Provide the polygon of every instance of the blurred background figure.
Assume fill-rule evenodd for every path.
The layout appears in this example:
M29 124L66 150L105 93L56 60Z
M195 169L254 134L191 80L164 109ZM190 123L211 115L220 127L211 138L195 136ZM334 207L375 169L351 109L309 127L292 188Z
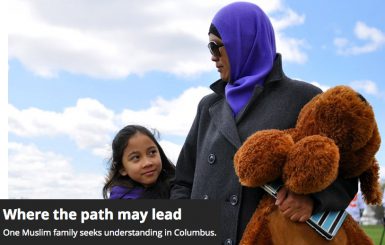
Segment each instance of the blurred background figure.
M363 199L362 195L361 190L358 190L358 192L350 203L346 210L353 218L356 222L362 224L361 219L363 212L366 207L366 205ZM384 200L383 201L384 203Z

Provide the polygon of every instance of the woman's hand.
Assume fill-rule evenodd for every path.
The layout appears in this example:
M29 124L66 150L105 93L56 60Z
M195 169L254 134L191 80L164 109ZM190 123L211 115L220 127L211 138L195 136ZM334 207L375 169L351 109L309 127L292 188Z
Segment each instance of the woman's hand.
M284 187L282 187L279 191L277 195L277 199L275 204L276 204L285 217L295 222L304 222L311 217L314 206L314 202L312 198L308 195L295 194Z

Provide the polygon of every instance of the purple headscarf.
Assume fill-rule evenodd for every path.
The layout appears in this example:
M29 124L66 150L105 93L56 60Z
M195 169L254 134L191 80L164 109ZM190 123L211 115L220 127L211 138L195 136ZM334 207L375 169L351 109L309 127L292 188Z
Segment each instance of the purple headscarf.
M257 5L245 2L236 2L226 6L219 10L212 20L212 24L217 28L227 52L229 58L231 74L230 75L230 80L225 89L226 99L233 111L235 115L245 106L251 97L256 84L262 86L266 77L272 68L276 53L274 30L268 17Z

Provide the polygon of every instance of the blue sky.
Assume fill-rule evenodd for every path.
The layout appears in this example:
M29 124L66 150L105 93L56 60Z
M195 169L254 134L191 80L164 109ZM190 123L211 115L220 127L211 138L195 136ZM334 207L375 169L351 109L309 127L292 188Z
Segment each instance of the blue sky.
M113 136L122 126L133 123L142 124L160 131L160 141L168 156L175 162L192 121L200 98L209 93L208 86L219 77L207 51L207 30L212 17L218 9L231 1L219 1L187 0L107 1L13 0L8 3L8 198L101 198L101 190L110 153L109 147ZM381 135L385 136L385 86L382 72L385 67L385 32L384 1L337 1L275 0L271 1L250 1L260 5L270 17L276 31L277 49L283 56L285 73L290 77L310 82L324 89L342 84L351 86L364 95L374 108ZM385 151L383 146L376 156L382 165L381 174L385 179Z

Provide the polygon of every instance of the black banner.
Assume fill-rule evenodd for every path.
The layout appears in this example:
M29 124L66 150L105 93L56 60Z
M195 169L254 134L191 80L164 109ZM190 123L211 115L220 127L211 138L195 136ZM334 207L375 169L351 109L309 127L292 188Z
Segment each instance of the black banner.
M0 200L1 213L0 218L0 244L23 244L27 242L37 242L42 245L47 244L89 244L86 242L114 242L134 244L181 244L185 245L192 244L219 244L219 216L220 212L218 203L214 201L202 200L104 200Z

